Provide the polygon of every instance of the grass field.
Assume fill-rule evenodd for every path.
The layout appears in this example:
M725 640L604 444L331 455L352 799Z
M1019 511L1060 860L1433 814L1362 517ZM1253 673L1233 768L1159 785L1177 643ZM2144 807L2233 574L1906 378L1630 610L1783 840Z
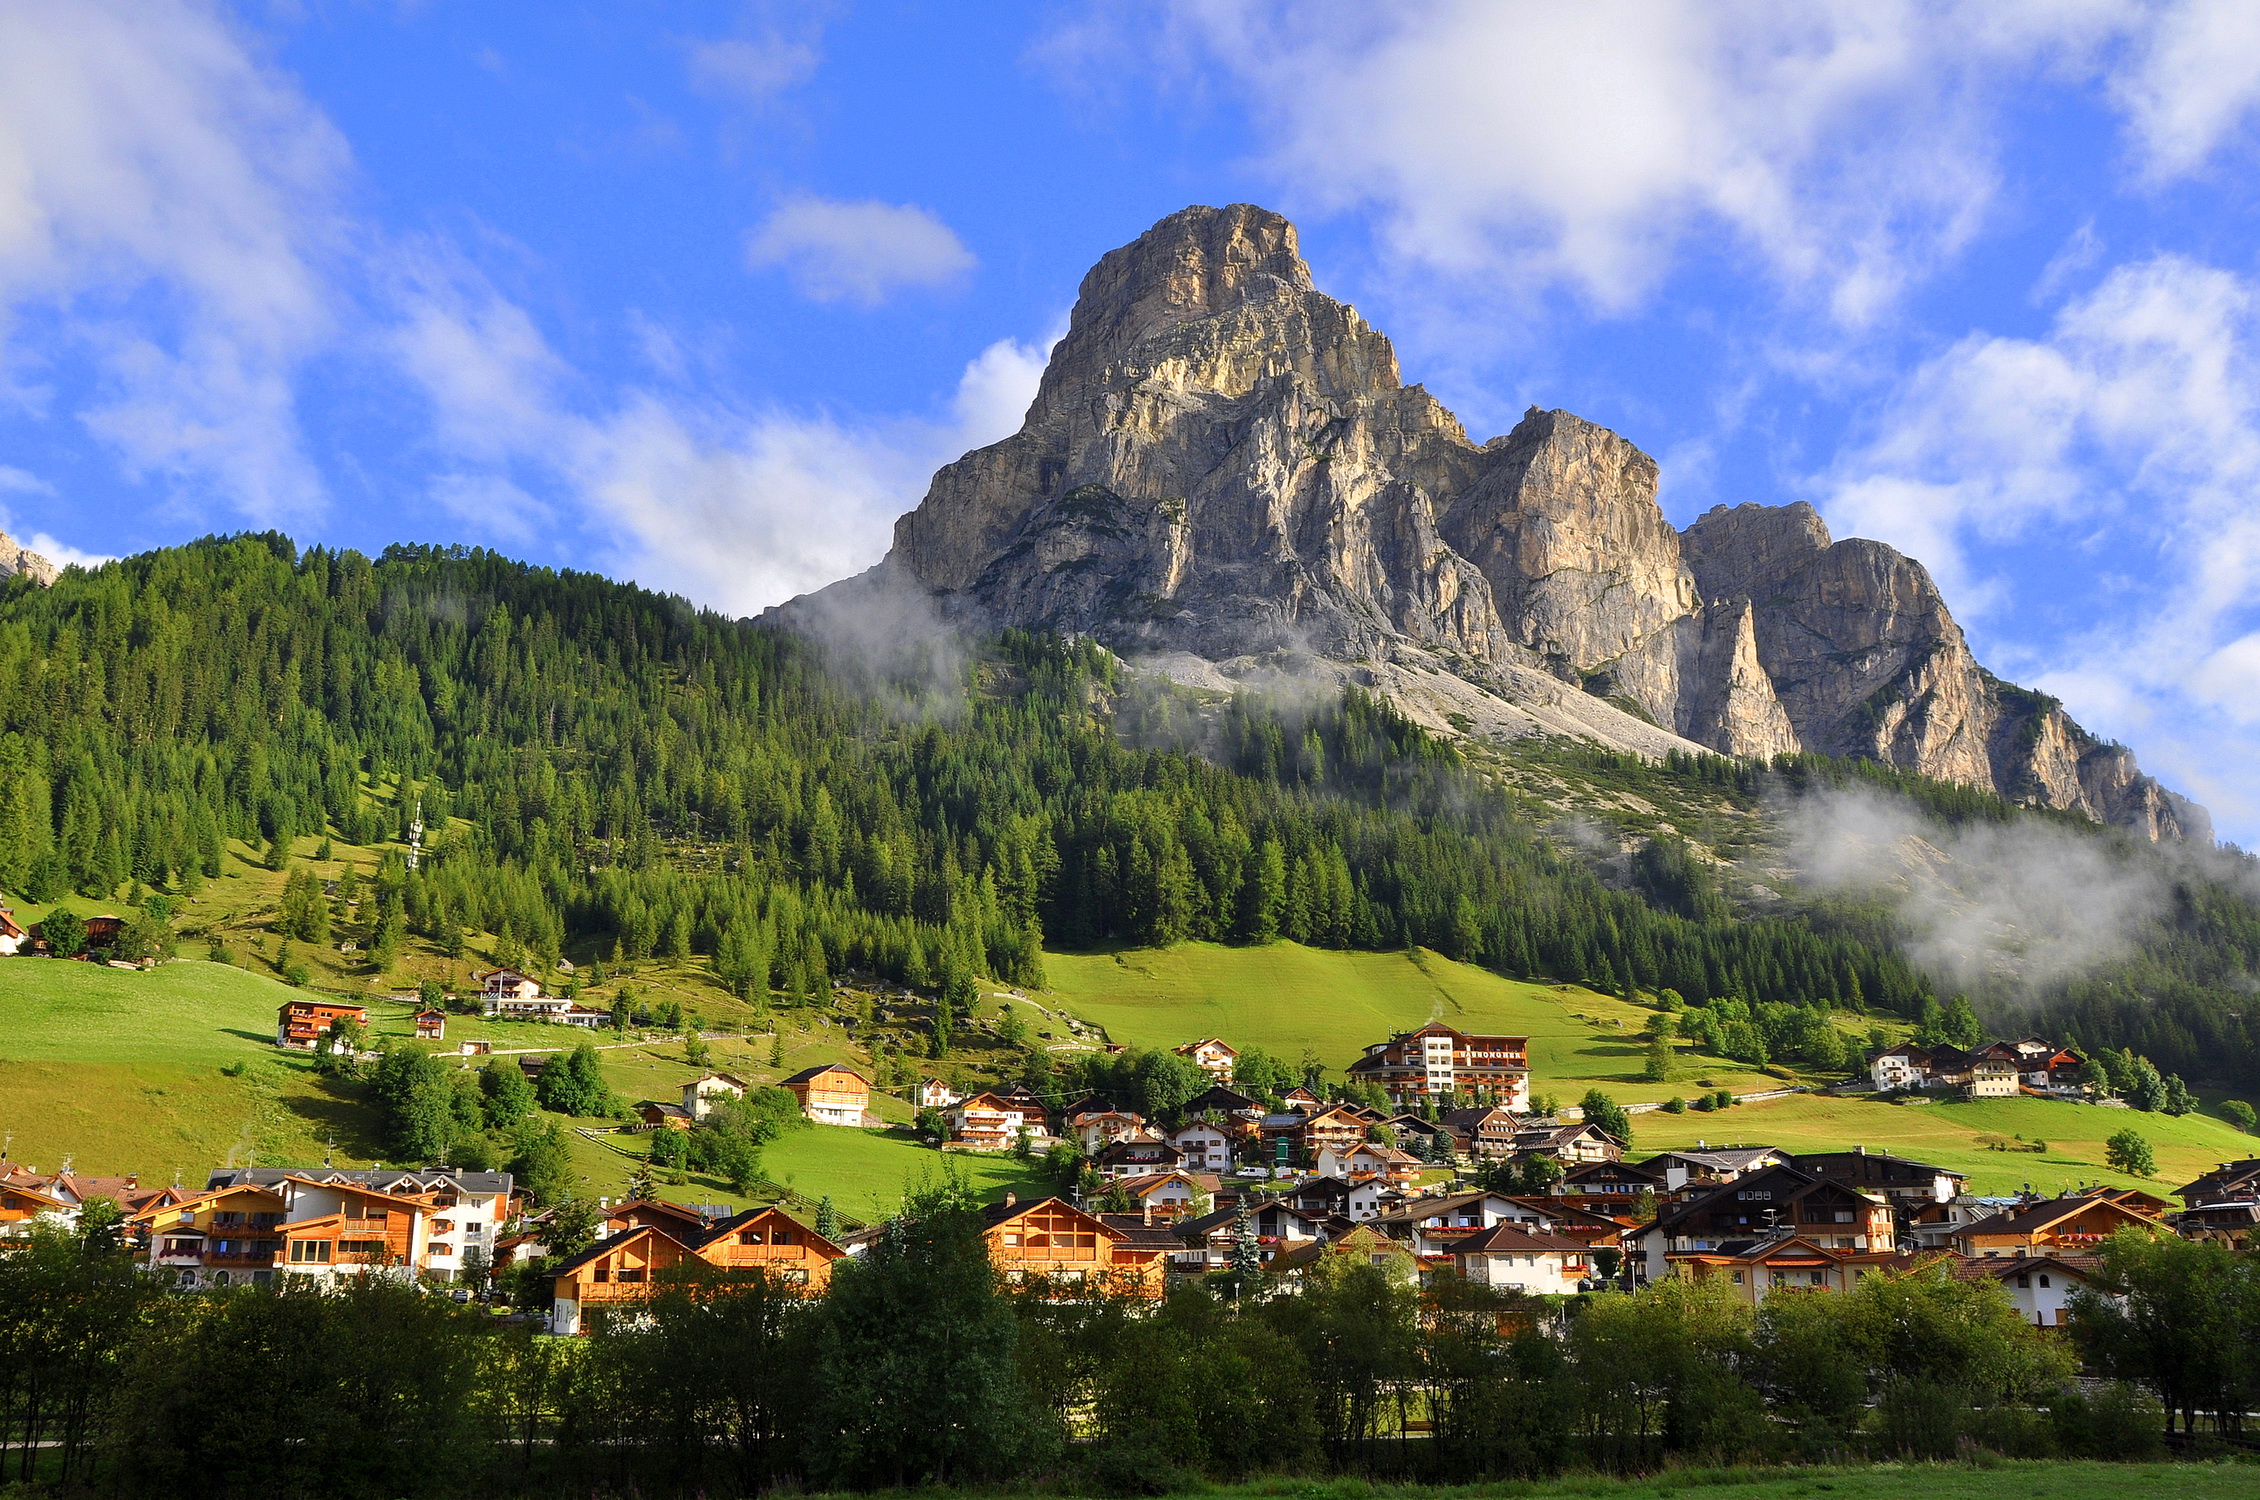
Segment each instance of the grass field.
M1163 950L1046 955L1055 997L1065 1008L1105 1027L1115 1042L1169 1047L1209 1034L1299 1061L1307 1049L1336 1071L1372 1041L1435 1018L1465 1029L1530 1036L1534 1090L1571 1102L1596 1085L1623 1102L1657 1101L1714 1087L1750 1092L1782 1087L1783 1078L1681 1050L1669 1083L1642 1081L1644 1053L1636 1035L1650 1011L1579 987L1517 982L1428 953L1344 953L1281 943L1257 948L1187 943ZM1866 1145L1968 1172L1979 1192L2006 1192L2026 1183L2049 1190L2097 1180L2158 1189L2185 1181L2216 1162L2260 1153L2260 1142L2209 1116L2170 1117L2033 1099L1899 1106L1866 1099L1805 1096L1738 1106L1729 1112L1634 1115L1635 1153L1730 1141L1800 1150L1837 1150ZM2104 1138L2131 1125L2152 1142L2161 1176L2142 1183L2104 1167ZM1996 1152L1987 1142L2045 1140L2047 1152Z
M1641 1079L1645 1051L1636 1034L1651 1014L1649 1009L1576 986L1515 981L1429 952L1350 953L1280 942L1254 948L1199 943L1098 954L1046 954L1047 972L1056 997L1068 1010L1104 1027L1115 1042L1152 1047L1172 1046L1213 1034L1238 1047L1257 1046L1297 1063L1308 1050L1336 1073L1389 1034L1438 1020L1465 1030L1530 1036L1534 1092L1552 1092L1570 1101L1596 1084L1623 1102L1658 1101L1695 1090L1695 1074L1741 1093L1780 1086L1780 1079L1736 1064L1704 1058L1687 1079L1654 1085Z
M137 1172L147 1181L181 1180L200 1184L212 1166L250 1161L320 1160L329 1140L339 1142L341 1159L359 1158L370 1148L366 1110L331 1095L302 1061L280 1057L272 1045L275 1013L288 987L238 969L199 962L169 963L147 973L39 959L0 960L0 1126L14 1160L51 1168L68 1155L77 1169L93 1173Z
M1495 1496L1542 1500L1573 1496L1583 1500L1664 1500L1675 1495L1710 1500L1795 1500L1825 1495L1830 1500L2103 1500L2117 1500L2136 1491L2169 1493L2181 1500L2244 1500L2260 1492L2260 1466L2235 1463L2122 1464L2060 1461L2001 1461L1984 1464L1885 1464L1849 1469L1725 1470L1672 1470L1644 1478L1620 1480L1590 1475L1565 1476L1557 1480L1453 1487L1370 1484L1362 1480L1265 1480L1202 1491L1213 1500L1229 1497L1292 1496L1324 1500L1482 1500Z
M2037 1099L1991 1100L1898 1106L1873 1100L1801 1096L1738 1106L1724 1113L1678 1115L1647 1113L1633 1117L1639 1154L1707 1142L1773 1145L1788 1151L1845 1149L1858 1144L1967 1172L1977 1193L2006 1193L2028 1183L2046 1189L2099 1181L2158 1190L2185 1182L2219 1162L2260 1154L2260 1142L2219 1120L2195 1114L2179 1117ZM2147 1181L2111 1171L2104 1164L2104 1140L2130 1126L2151 1142L2160 1175ZM2045 1141L2046 1152L1990 1150L1986 1139Z

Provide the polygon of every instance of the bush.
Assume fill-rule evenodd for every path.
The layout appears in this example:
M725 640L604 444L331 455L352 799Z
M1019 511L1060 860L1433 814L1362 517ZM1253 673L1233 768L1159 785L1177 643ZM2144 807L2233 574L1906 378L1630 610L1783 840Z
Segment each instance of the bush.
M2140 1388L2125 1382L2110 1382L2091 1394L2068 1386L2049 1406L2049 1419L2055 1441L2065 1456L2140 1463L2162 1457L2165 1414L2159 1404Z
M1678 1115L1686 1113L1689 1107L1686 1099L1676 1096L1664 1102L1661 1106L1662 1111L1668 1114Z

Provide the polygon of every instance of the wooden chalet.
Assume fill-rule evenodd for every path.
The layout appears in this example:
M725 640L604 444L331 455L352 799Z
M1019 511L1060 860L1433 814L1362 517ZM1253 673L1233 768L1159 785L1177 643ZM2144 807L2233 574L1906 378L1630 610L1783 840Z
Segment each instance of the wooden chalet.
M416 1012L413 1019L415 1037L419 1040L444 1041L446 1022L446 1014L439 1009L427 1007Z
M1182 1164L1182 1153L1164 1141L1147 1139L1120 1139L1106 1146L1090 1159L1093 1167L1103 1179L1111 1180L1138 1177L1177 1170Z
M2195 1207L2203 1203L2219 1203L2260 1199L2260 1157L2222 1163L2176 1190L2185 1207Z
M1219 1039L1211 1037L1189 1043L1174 1049L1177 1055L1186 1057L1221 1084L1231 1085L1238 1051Z
M275 1044L280 1047L309 1051L315 1050L321 1039L328 1035L332 1024L343 1021L366 1026L368 1015L367 1007L348 1003L294 998L279 1007Z
M69 1202L42 1187L10 1177L0 1179L0 1239L19 1237L29 1232L32 1226L44 1217L59 1222L71 1216L73 1209Z
M1845 1250L1795 1232L1759 1239L1722 1242L1706 1249L1668 1252L1667 1258L1670 1275L1706 1280L1717 1279L1754 1306L1776 1290L1848 1290L1860 1276L1883 1270L1902 1270L1914 1264L1913 1259L1891 1250Z
M814 1292L827 1286L833 1263L848 1252L777 1208L754 1209L714 1223L676 1204L632 1204L629 1223L554 1269L550 1332L563 1336L585 1332L591 1315L638 1303L650 1297L667 1273L693 1265L734 1272L760 1272L788 1286ZM618 1209L607 1227L626 1222Z
M1457 1154L1478 1161L1501 1160L1511 1154L1520 1122L1510 1110L1498 1107L1475 1107L1449 1110L1441 1113L1438 1123L1451 1135Z
M805 1117L819 1124L860 1127L866 1123L866 1112L871 1091L870 1081L853 1069L834 1063L801 1070L784 1080L778 1085L798 1099Z
M1714 1252L1727 1245L1746 1244L1793 1231L1832 1251L1889 1253L1898 1248L1892 1207L1881 1198L1785 1164L1766 1167L1739 1176L1661 1212L1655 1222L1628 1235L1626 1244L1640 1248L1651 1280L1668 1275L1667 1256Z
M1799 1169L1882 1197L1905 1209L1949 1202L1967 1189L1967 1175L1899 1156L1858 1147L1849 1152L1803 1153L1790 1158Z
M1205 1201L1212 1202L1221 1185L1219 1179L1212 1175L1170 1170L1119 1179L1119 1184L1142 1219L1164 1221L1184 1216Z
M1549 1157L1564 1165L1594 1163L1621 1160L1624 1154L1624 1144L1594 1124L1580 1122L1562 1125L1525 1127L1515 1131L1509 1142L1509 1156L1518 1159L1539 1156Z
M1004 1201L986 1211L984 1236L993 1263L1007 1284L1021 1284L1035 1277L1063 1289L1101 1281L1149 1298L1161 1296L1166 1284L1168 1237L1142 1249L1132 1243L1127 1227L1116 1227L1060 1198L1050 1197L1024 1204L1008 1193Z
M2119 1230L2130 1228L2152 1233L2167 1233L2166 1226L2157 1218L2104 1196L2073 1195L1998 1213L1965 1226L1951 1236L1950 1243L1958 1253L1972 1258L2023 1257L2063 1253L2088 1253Z
M1380 1232L1370 1225L1362 1224L1327 1239L1299 1243L1285 1248L1269 1262L1268 1271L1294 1284L1314 1273L1329 1269L1365 1266L1380 1270L1394 1280L1417 1281L1421 1266L1409 1246Z
M1576 1198L1592 1198L1603 1204L1630 1205L1637 1202L1643 1192L1660 1195L1666 1191L1661 1172L1651 1170L1647 1165L1627 1162L1620 1158L1569 1166L1554 1190L1558 1195Z
M678 1105L662 1101L645 1100L636 1105L637 1116L644 1126L654 1129L670 1129L688 1132L696 1123L688 1111Z

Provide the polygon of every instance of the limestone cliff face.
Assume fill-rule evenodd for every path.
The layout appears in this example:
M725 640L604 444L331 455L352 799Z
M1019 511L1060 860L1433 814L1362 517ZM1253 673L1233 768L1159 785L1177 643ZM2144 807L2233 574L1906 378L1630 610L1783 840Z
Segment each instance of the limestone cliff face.
M0 532L0 579L26 573L43 586L52 585L59 573L58 567L49 559L23 547L5 534Z
M1804 749L1867 757L1946 779L1989 788L2020 801L2082 812L2151 837L2211 839L2204 812L2140 773L2129 750L2095 741L2052 699L2005 684L1979 666L1926 569L1884 544L1862 539L1834 542L1817 511L1802 505L1716 507L1685 532L1685 553L1711 612L1741 607L1752 617L1757 658Z
M1226 681L1289 662L1380 687L1424 720L1500 733L1571 733L1652 755L1674 747L1755 756L1802 749L1866 756L2167 837L2202 835L2202 813L2142 776L2125 750L2093 741L2051 702L2000 683L1981 670L1924 568L1881 543L1834 540L1810 506L1718 508L1679 534L1656 505L1657 464L1623 437L1566 412L1532 409L1513 432L1480 445L1421 387L1403 385L1390 341L1314 284L1285 218L1246 204L1178 212L1092 268L1019 433L941 469L921 505L898 522L890 558L856 589L914 581L953 616L1083 633L1200 681Z

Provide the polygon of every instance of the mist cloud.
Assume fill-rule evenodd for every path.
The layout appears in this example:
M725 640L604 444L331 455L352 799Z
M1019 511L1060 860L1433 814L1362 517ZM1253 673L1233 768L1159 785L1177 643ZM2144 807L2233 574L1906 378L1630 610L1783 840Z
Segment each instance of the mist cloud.
M1906 954L1940 981L1965 990L2035 990L2131 953L2144 927L2166 909L2168 885L2162 862L2128 857L2103 839L2034 820L1949 827L1931 820L1903 801L1858 789L1808 795L1787 807L1784 820L1789 854L1808 889L1885 901L1904 926Z

